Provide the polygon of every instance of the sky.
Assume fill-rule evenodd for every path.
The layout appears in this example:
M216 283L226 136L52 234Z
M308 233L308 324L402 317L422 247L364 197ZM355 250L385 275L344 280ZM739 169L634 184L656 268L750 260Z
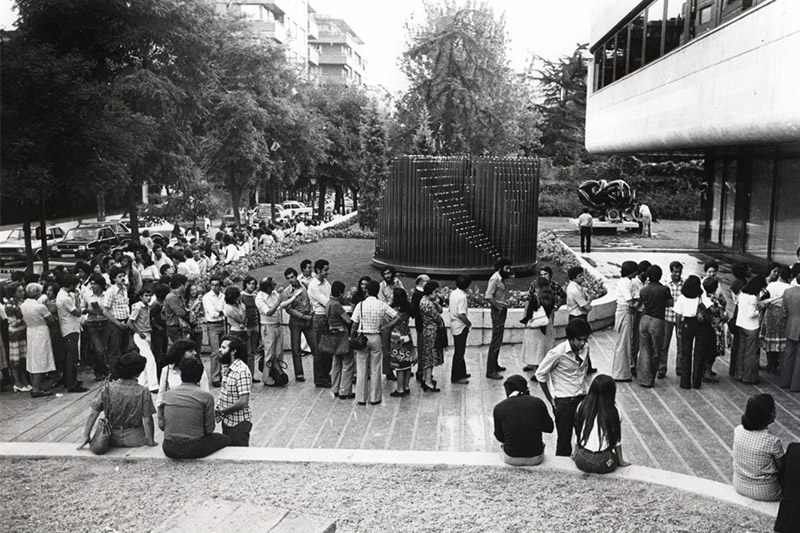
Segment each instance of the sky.
M514 69L521 70L532 54L553 60L572 54L578 43L587 43L589 39L589 22L590 0L487 0L498 15L504 12L510 47L508 56ZM313 8L319 13L327 13L344 19L365 43L363 52L367 62L367 83L381 85L394 94L407 88L407 82L398 65L399 58L404 50L407 36L404 23L415 13L418 18L423 14L422 0L310 0ZM15 18L12 0L0 0L0 29L12 29Z

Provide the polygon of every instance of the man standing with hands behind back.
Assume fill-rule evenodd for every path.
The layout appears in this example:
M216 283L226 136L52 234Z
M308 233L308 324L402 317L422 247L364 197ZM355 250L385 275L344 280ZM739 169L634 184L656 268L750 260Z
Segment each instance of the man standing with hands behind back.
M511 275L511 259L504 257L499 257L494 264L495 271L490 278L485 296L491 305L492 334L487 359L486 378L501 380L503 376L499 372L506 371L505 367L500 366L498 361L504 333L504 326L507 314L508 305L508 290L504 281Z

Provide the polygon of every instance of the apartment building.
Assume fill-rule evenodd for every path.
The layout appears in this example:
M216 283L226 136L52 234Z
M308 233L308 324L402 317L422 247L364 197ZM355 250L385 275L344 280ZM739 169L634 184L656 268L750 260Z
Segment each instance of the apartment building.
M366 65L362 51L363 41L343 19L324 14L317 14L307 0L221 0L216 3L218 9L245 15L258 35L273 40L286 46L289 59L299 66L313 80L321 84L354 86L363 84Z
M787 265L795 262L795 252L800 244L800 95L800 2L791 0L593 0L590 52L594 55L589 71L585 147L592 153L647 153L691 150L705 155L707 187L700 200L703 214L699 235L699 247L713 253L756 262L776 261Z

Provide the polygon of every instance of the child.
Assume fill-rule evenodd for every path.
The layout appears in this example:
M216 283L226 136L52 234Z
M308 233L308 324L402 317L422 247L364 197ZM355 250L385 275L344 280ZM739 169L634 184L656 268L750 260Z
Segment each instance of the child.
M153 288L149 284L143 286L138 293L140 300L132 306L131 314L128 320L128 326L131 331L134 342L140 353L147 361L145 369L139 376L138 383L152 392L158 393L158 371L156 361L150 344L151 340L151 327L150 304L153 294Z

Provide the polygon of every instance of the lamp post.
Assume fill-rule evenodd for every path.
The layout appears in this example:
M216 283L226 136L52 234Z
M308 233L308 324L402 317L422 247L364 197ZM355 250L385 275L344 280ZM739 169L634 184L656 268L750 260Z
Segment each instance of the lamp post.
M309 182L311 186L310 188L311 192L309 205L313 206L315 202L316 196L316 188L319 182L318 177L316 176L309 176Z

